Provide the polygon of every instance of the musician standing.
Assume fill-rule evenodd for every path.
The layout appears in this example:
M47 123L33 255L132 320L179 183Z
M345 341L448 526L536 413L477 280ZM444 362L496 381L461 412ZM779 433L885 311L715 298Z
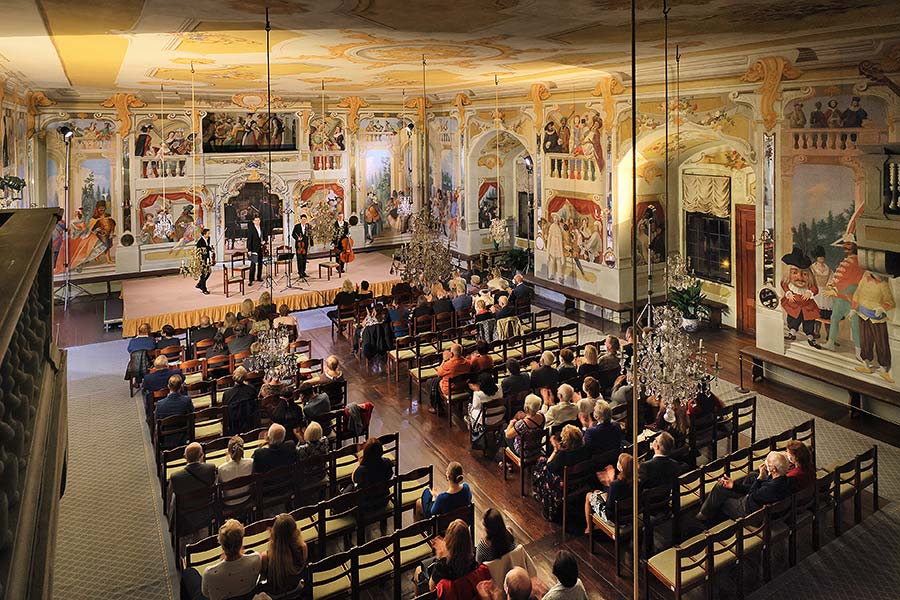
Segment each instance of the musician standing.
M299 277L307 277L306 269L308 252L311 242L307 214L301 214L299 223L295 224L291 235L294 240L296 257Z
M343 250L343 240L349 238L350 225L344 218L343 210L338 212L336 220L333 225L333 245L335 250L339 273L344 273L344 263L341 259L341 254Z
M248 226L247 247L250 257L251 265L249 281L250 286L254 283L254 275L256 280L262 282L263 243L264 238L261 226L261 220L258 215L253 218L252 223Z
M201 265L201 270L198 282L196 287L201 290L204 295L210 295L206 283L211 274L211 269L213 262L211 245L209 239L210 230L204 227L201 231L201 235L196 244L198 254L200 255Z

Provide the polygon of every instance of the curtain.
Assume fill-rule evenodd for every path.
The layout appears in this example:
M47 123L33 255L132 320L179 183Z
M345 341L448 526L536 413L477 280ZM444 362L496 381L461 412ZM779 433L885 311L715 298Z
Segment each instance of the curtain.
M727 176L692 174L683 174L683 207L685 211L709 214L721 218L729 218L731 210L731 178Z

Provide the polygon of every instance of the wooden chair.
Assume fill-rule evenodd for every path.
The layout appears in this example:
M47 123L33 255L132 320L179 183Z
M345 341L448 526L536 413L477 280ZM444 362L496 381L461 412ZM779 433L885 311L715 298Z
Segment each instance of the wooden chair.
M300 355L305 354L309 359L311 356L311 340L305 339L297 339L289 344L289 349L291 353Z
M244 252L235 252L231 254L230 262L231 276L237 275L244 279L247 272L252 268L248 263L249 260L248 253Z
M333 598L347 599L352 597L353 591L353 585L352 572L353 568L352 555L351 551L344 551L326 557L309 565L307 572L308 577L309 597L315 600L329 600Z
M187 394L191 399L195 411L201 410L216 405L216 391L215 382L210 380L203 380L185 384Z
M351 303L338 306L337 309L337 313L329 318L331 322L331 334L333 339L336 328L339 333L344 332L344 328L355 321L355 303Z
M417 335L423 333L435 331L434 322L436 317L432 314L425 314L414 318L412 321L412 334Z
M278 260L278 257L287 254L292 254L292 249L285 245L281 245L276 248L274 256L274 266L275 274L278 275L279 271L279 267L285 267L288 277L290 278L292 270L293 255L289 258Z
M358 524L359 520L359 495L357 491L351 491L334 497L318 504L318 530L319 536L318 543L320 548L325 549L328 538L343 537L345 548L351 548L351 538L356 534L358 542L359 534Z
M310 378L323 372L323 362L321 358L312 358L304 360L298 361L298 374L305 378Z
M445 312L434 315L434 331L439 332L444 330L453 328L455 326L454 317L454 312Z
M483 449L483 456L493 456L492 452L496 452L496 449L500 443L500 437L504 434L507 424L505 419L507 412L507 401L502 397L483 403L479 414L474 422L470 424L470 433L473 428L479 427L482 431L484 444Z
M395 511L395 521L394 525L395 531L401 529L403 514L408 511L414 509L424 490L432 488L434 483L433 465L427 465L400 475L396 479L396 493L394 501Z
M701 455L704 450L708 450L709 454L709 460L716 460L718 452L718 447L716 435L717 425L716 413L708 413L698 417L690 415L690 426L688 438L688 444L691 450L692 457L695 459Z
M178 494L173 494L172 512L169 523L171 538L175 555L176 564L180 564L181 548L181 539L187 535L203 529L207 530L207 535L212 535L215 523L216 487L214 485L190 493Z
M560 348L570 348L578 345L579 337L579 329L578 323L570 323L559 328L560 340L559 339Z
M543 330L551 327L551 310L544 310L538 312L532 313L532 330Z
M453 313L454 327L458 327L471 324L472 322L474 311L472 308L458 310Z
M256 488L258 480L255 474L243 476L224 482L220 482L217 486L218 494L216 502L216 525L221 526L228 518L234 518L242 522L248 522L254 517L256 509Z
M751 396L729 406L733 412L731 420L731 435L730 450L733 451L739 448L739 435L744 431L750 431L751 444L755 443L756 439L756 396Z
M816 496L816 501L812 509L813 524L812 525L812 547L815 552L820 548L821 532L824 516L827 512L835 510L836 484L836 478L833 472L822 473L818 476L815 484Z
M327 463L329 470L329 483L332 496L337 496L337 490L345 484L349 483L354 472L358 466L357 453L359 449L356 444L351 444L332 451L327 455Z
M192 440L201 442L223 437L228 433L228 408L221 406L211 406L194 413Z
M200 340L194 344L194 358L197 359L205 358L206 351L214 345L214 339L207 339L205 340Z
M230 290L232 286L236 286L239 288L241 297L245 294L245 289L244 270L242 269L236 273L234 269L229 273L229 270L223 265L222 269L223 277L223 284L226 296L226 298L230 298Z
M590 521L588 525L589 531L590 554L595 554L594 531L598 531L613 541L614 549L613 554L616 561L616 572L618 576L622 576L621 566L624 547L629 541L632 524L632 516L634 508L634 501L632 497L616 500L612 505L613 518L611 522L604 519L592 512Z
M205 379L215 379L230 374L233 370L232 359L233 361L232 355L218 355L210 358L206 360L206 370Z
M673 505L673 538L676 543L681 542L681 517L685 514L696 514L705 498L705 489L703 485L703 474L702 469L695 469L678 477L672 499Z
M401 574L417 567L427 558L433 556L434 551L431 543L435 536L436 524L436 517L416 522L402 529L396 530L393 535L394 545L393 551L394 563L394 590L401 590Z
M809 419L809 420L794 427L792 431L792 435L794 440L804 443L810 451L812 460L812 465L816 466L815 424L815 419Z
M181 442L171 440L190 439L193 432L193 427L194 413L190 413L185 415L175 415L156 420L155 425L155 435L154 437L157 448L157 461L161 462L161 451L171 449L181 445Z
M699 587L705 587L707 597L711 598L711 589L710 585L711 571L710 546L705 535L688 544L681 545L670 548L652 557L644 563L645 567L645 597L650 598L651 584L651 576L672 592L674 600L680 600L686 592Z
M327 497L329 482L329 468L327 456L311 456L296 465L295 472L295 500L296 504L306 505L320 502Z
M295 487L293 478L295 471L295 467L291 465L276 468L258 475L258 481L256 489L256 507L259 516L265 516L268 508L275 508L276 512L288 512L293 508Z
M437 375L437 370L443 360L442 354L435 353L430 355L424 356L415 361L415 368L410 365L409 376L409 394L411 397L413 385L417 387L417 399L420 406L422 401L422 389L426 382L430 380Z
M390 350L387 355L387 372L389 377L391 372L391 364L395 365L395 381L399 382L400 365L414 360L416 356L415 346L416 342L416 338L412 336L408 336L395 339L395 348Z
M471 397L471 391L468 384L471 376L468 372L448 379L448 392L444 393L442 389L440 392L440 397L442 404L446 406L448 422L448 427L452 429L452 424L453 408L456 404L461 412L463 406L467 405Z
M308 556L310 560L321 554L325 553L318 548L318 504L301 507L288 513L294 518L301 535L308 548Z
M594 465L591 460L585 460L572 465L565 466L563 471L562 492L562 532L564 541L566 537L570 506L574 501L580 510L585 494L591 490L596 479Z
M388 580L393 583L394 540L392 536L383 536L357 547L352 554L352 573L353 597L358 599L362 591ZM400 596L400 590L396 589L395 597Z
M185 348L180 344L165 347L161 349L157 350L157 356L166 356L170 367L179 366L185 359Z
M511 448L505 448L502 460L502 467L504 482L507 478L507 469L508 465L514 466L519 472L521 483L521 496L525 498L526 476L531 472L541 455L541 450L543 446L543 438L535 435L528 438L520 438L520 443L521 455L517 455Z
M436 515L435 526L435 534L438 536L444 536L449 525L455 520L460 519L469 525L470 533L473 540L477 539L475 527L475 509L474 502L437 516Z

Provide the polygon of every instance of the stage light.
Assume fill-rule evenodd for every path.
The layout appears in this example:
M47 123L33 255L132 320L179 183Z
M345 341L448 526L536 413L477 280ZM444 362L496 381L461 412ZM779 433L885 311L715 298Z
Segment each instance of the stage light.
M533 172L534 165L532 157L530 155L526 155L523 160L526 170L529 173Z
M411 122L406 125L406 129L408 134L411 135L415 127L414 123Z
M64 125L57 129L62 136L65 142L68 142L74 135L74 131L68 127Z

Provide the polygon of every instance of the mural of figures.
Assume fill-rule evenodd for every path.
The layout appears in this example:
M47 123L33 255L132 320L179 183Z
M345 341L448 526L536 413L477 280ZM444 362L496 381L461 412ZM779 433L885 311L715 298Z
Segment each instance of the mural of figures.
M189 244L196 241L199 227L203 225L203 209L200 197L184 191L166 191L165 196L160 192L150 192L139 201L140 242L144 244L174 242Z
M637 265L648 265L648 257L652 263L666 262L665 235L665 211L658 200L639 201L637 207L638 231L638 245L635 253ZM649 257L646 255L649 248Z
M605 158L603 129L604 125L601 116L594 110L588 109L581 104L573 104L568 107L552 111L547 117L542 142L542 148L545 153L568 155L570 158L549 157L550 175L554 177L602 182L602 174L605 168Z
M190 131L190 124L184 121L169 119L165 121L148 119L140 122L135 140L134 155L140 159L140 178L177 177L184 177L189 175L187 158L192 154L195 136Z
M785 313L788 331L784 339L796 341L798 332L802 330L809 345L817 349L821 348L816 339L816 324L820 316L820 311L815 299L818 292L811 270L811 261L799 248L794 247L791 253L784 255L781 260L786 267L784 277L781 283L781 287L784 293L781 300L781 305Z
M286 113L272 113L270 123L268 113L211 112L202 119L203 153L254 152L271 150L276 151L296 150L295 126L296 120L294 116Z
M310 121L309 128L309 146L311 151L316 152L332 152L343 151L346 149L344 131L342 122L339 118L330 116L326 118L324 127L321 118L315 118Z
M852 299L862 277L863 271L858 262L858 249L854 233L846 233L837 239L831 246L843 249L843 256L828 284L824 296L831 299L830 323L827 342L822 346L829 350L837 350L841 321L846 320L850 328L853 356L859 356L860 350L860 333L858 317L856 312L852 310Z
M860 357L863 364L855 369L860 372L870 374L875 372L888 383L895 383L890 374L892 359L888 335L888 313L897 307L888 281L875 273L866 270L852 298L852 306L859 316L860 342Z
M555 194L547 200L545 216L539 218L535 244L536 250L546 252L546 266L540 265L536 266L536 275L576 287L582 282L591 283L595 281L594 274L585 269L587 264L601 264L605 261L604 234L604 218L600 198L582 197L572 194Z
M499 187L496 179L490 179L482 182L479 187L478 194L478 221L480 229L486 229L490 228L492 220L498 216L498 208L502 200Z
M820 164L803 164L796 167L792 182L792 218L791 229L793 245L798 247L806 256L812 256L817 247L822 247L825 251L825 263L835 266L843 257L839 246L834 248L832 242L843 235L847 230L856 209L855 203L856 193L853 171L848 167Z
M838 88L841 92L832 96L818 96L805 100L793 102L786 110L785 117L790 129L790 141L794 150L813 150L838 152L855 149L858 144L877 143L880 138L879 130L885 122L886 112L883 102L880 98L864 97L853 94L850 86L842 86Z

